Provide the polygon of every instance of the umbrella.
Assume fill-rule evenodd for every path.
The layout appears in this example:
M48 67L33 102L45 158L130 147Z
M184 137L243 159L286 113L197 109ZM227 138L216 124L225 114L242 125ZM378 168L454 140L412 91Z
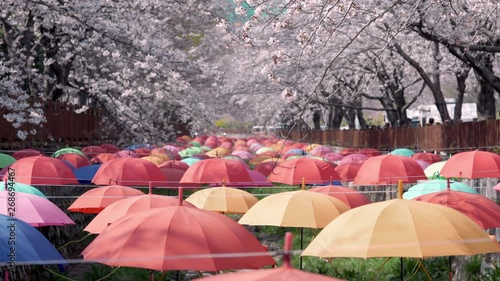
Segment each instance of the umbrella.
M424 172L428 179L432 179L441 178L440 173L441 170L444 165L445 165L446 161L439 161L441 162L437 162L430 165L426 168L425 168Z
M112 186L99 187L91 189L87 191L77 198L67 209L72 212L89 213L99 213L105 208L115 202L120 200L134 196L145 195L142 191L130 187L115 185L110 185Z
M336 162L341 160L345 156L339 153L334 152L330 152L330 153L323 154L322 157L327 161L332 162Z
M189 158L185 158L179 161L186 163L189 166L191 166L197 162L201 161L201 159L192 157L187 157Z
M443 205L454 209L466 215L484 229L496 228L500 227L500 205L493 201L481 195L462 192L446 189L446 190L425 195L414 198L413 200Z
M268 162L263 162L258 164L254 166L254 171L256 171L262 174L267 177L269 176L278 163L270 161Z
M338 165L340 166L335 167L335 171L339 174L340 180L346 182L353 182L358 173L360 168L361 168L362 164L361 162L352 162L350 163L344 164Z
M422 170L426 171L425 170L429 165L430 167L430 163L426 161L422 160L415 160L419 165L422 169ZM424 173L425 175L425 172Z
M270 281L283 280L304 281L308 281L312 280L317 281L339 281L341 280L321 275L294 269L291 265L291 260L290 258L293 238L291 233L287 232L285 235L285 239L283 257L283 263L281 267L272 269L240 272L235 273L221 274L204 278L194 279L194 281L235 281L233 280L242 281Z
M16 182L13 182L11 185L7 187L7 190L12 189L16 190L15 191L15 192L19 192L26 193L39 196L45 198L47 197L41 192L41 191L34 187L30 185L25 184ZM0 191L2 191L6 190L5 186L11 183L7 183L4 185L0 185Z
M400 179L405 183L417 182L419 180L428 180L419 164L411 158L407 157L390 154L386 155L378 156L368 158L361 166L355 179L354 180L354 184L359 185L390 184L396 184Z
M143 157L141 157L141 159L146 160L153 163L154 164L158 166L167 161L171 159L168 156L164 155L156 154L158 155L151 155Z
M148 156L151 154L151 150L147 148L140 148L133 150L139 157L143 157Z
M5 167L9 166L15 162L16 160L15 158L7 154L1 153L0 154L0 169Z
M0 227L0 252L3 253L0 257L0 263L12 265L29 264L62 264L64 259L51 243L36 228L21 220L12 221L12 217L0 214L0 224L4 227ZM12 231L15 231L15 252L11 252L12 244L10 239ZM14 224L14 228L9 227Z
M447 160L440 172L440 175L449 178L467 178L471 179L476 178L500 178L500 155L494 153L476 150L476 151L461 152L454 155Z
M327 146L316 146L308 153L313 156L322 156L327 153L333 152L331 148Z
M239 150L237 151L233 151L232 154L233 155L237 156L244 160L248 160L252 158L253 156L253 154L247 151L243 150Z
M96 156L99 154L103 153L107 153L107 152L106 148L99 146L87 146L81 149L83 150L81 150L87 157L91 158Z
M186 200L199 208L211 211L232 214L244 214L259 200L253 195L246 191L224 186L221 187L213 187L200 190L195 192L189 196Z
M61 226L71 224L75 224L62 210L46 198L31 194L19 192L15 192L15 202L14 217L36 227L53 225L54 226ZM9 215L12 213L12 207L8 203L9 198L12 198L10 191L0 191L0 214Z
M358 149L357 153L364 154L370 157L376 156L380 156L381 154L381 152L376 149L372 148L363 148L359 150Z
M92 162L97 163L103 163L116 159L116 157L114 154L110 153L102 153L95 156L91 159Z
M165 176L166 180L165 184L162 184L162 186L167 187L179 187L179 183L186 171L178 169L170 168L166 166L162 166L164 167L159 167L160 170L164 176Z
M436 180L432 180L417 184L409 188L408 191L403 194L403 199L413 199L416 197L432 193L444 191L448 188L448 184L447 180L438 179ZM461 182L450 181L449 188L450 186L451 190L469 193L477 194L476 190Z
M351 154L357 153L357 149L355 148L343 148L339 153L344 156Z
M86 155L81 151L77 149L67 147L69 148L63 148L58 150L52 154L52 157L56 158L61 155L64 154L69 153L78 154L84 156Z
M340 200L346 204L351 208L355 208L361 206L372 203L365 195L358 191L354 189L346 187L335 185L327 185L329 186L315 187L307 190L311 192L316 192L328 195L336 198Z
M91 164L87 157L83 155L72 153L63 153L65 154L61 154L55 158L65 161L66 161L70 164L75 168L80 168L82 167L91 165Z
M139 158L139 155L133 151L129 150L122 150L115 153L114 154L115 157L118 158Z
M287 160L278 164L271 173L268 178L269 181L274 182L282 183L290 185L298 185L305 179L305 184L315 184L327 182L333 180L339 180L340 178L336 171L334 166L326 162L310 158L297 158L299 159Z
M425 152L421 152L423 153L416 153L411 156L413 159L418 160L422 160L427 162L431 164L434 163L438 162L443 161L441 157L439 155L431 153Z
M393 150L389 153L393 155L397 155L407 157L411 157L416 153L412 150L407 148L400 148Z
M15 181L18 182L33 185L59 185L76 184L78 183L71 169L61 160L45 156L33 156L29 157L25 157L16 161L10 168L15 170ZM6 173L3 179L5 180L7 175Z
M273 156L265 155L255 155L254 157L249 160L249 164L254 165L256 165L265 161L266 160L273 159Z
M93 260L111 266L124 266L146 268L156 270L194 270L217 271L240 268L256 269L268 265L275 265L274 259L260 243L246 228L240 225L230 218L220 214L196 208L181 206L172 206L149 210L126 216L116 221L105 229L82 253L85 260ZM252 253L241 257L240 253Z
M195 184L226 183L229 185L232 183L247 183L252 181L252 179L244 165L237 161L233 160L228 160L220 158L210 158L197 162L188 168L180 181L181 184Z
M94 176L98 170L101 166L101 164L95 164L93 165L85 166L74 170L73 172L77 179L80 184L91 184L91 182Z
M112 144L105 144L107 143L99 145L104 148L105 148L107 153L115 153L121 150L116 146Z
M357 257L361 258L380 257L409 257L420 258L440 256L469 255L496 252L500 252L500 248L496 242L473 221L465 215L451 208L435 204L410 200L405 200L401 198L370 204L353 209L343 214L334 220L320 232L303 252L302 256L333 257ZM402 183L400 183L400 196L402 192Z
M160 169L164 167L166 168L177 169L184 171L186 171L189 167L189 165L185 162L184 162L177 160L169 160L162 163L162 164L158 166Z
M137 158L117 158L119 159L112 160L105 163L100 167L91 182L97 185L107 185L114 184L128 186L147 186L151 183L156 186L166 183L165 177L157 166L149 161Z
M226 148L222 147L217 147L205 153L207 155L211 157L222 157L230 154L230 150Z
M351 154L347 155L340 160L339 165L344 164L355 162L363 162L369 158L367 155L358 153L353 153L355 154Z
M33 156L39 156L43 154L39 150L33 149L23 149L13 153L12 156L13 157L17 160L21 159L21 158Z

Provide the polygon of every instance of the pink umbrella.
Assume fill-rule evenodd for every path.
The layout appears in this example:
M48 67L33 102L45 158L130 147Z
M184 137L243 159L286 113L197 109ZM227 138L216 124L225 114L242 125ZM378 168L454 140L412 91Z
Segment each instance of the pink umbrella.
M415 161L420 165L423 170L424 170L432 163L428 163L430 162L424 160L420 160L416 159Z
M327 153L322 156L326 161L333 162L339 161L345 156L339 153L333 152L329 152L331 153Z
M244 160L248 160L252 158L253 156L254 155L250 152L245 150L239 150L235 151L231 154L237 156Z
M105 149L107 153L115 153L119 151L120 149L116 146L112 144L108 144L107 143L99 145L104 148L105 148Z
M147 186L151 183L155 186L163 185L166 181L165 177L157 166L151 162L140 158L119 158L107 162L101 165L92 179L92 183L99 185L110 185L112 184L128 186Z
M162 148L166 150L167 150L173 153L178 153L180 150L181 149L177 147L172 145L167 145Z
M44 155L39 150L31 149L23 149L13 153L12 156L13 157L17 160L18 160L25 157L37 156Z
M331 148L326 146L318 146L314 148L309 152L311 156L323 156L324 154L333 152Z
M116 158L140 158L138 154L132 151L128 150L124 150L117 152L114 154Z
M15 218L19 219L35 227L48 226L52 225L55 226L60 226L64 225L75 224L66 214L53 203L47 199L36 195L20 192L16 192L16 199ZM0 213L6 215L11 215L13 209L8 204L10 196L8 191L0 191Z
M347 155L341 159L339 164L345 164L355 162L362 162L369 158L368 155L355 153L356 154L351 154Z

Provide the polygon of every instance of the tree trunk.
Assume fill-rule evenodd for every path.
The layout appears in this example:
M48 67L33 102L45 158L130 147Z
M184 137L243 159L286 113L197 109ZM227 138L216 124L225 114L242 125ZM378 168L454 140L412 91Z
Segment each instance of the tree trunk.
M480 74L475 71L475 75L478 82L480 86L480 90L478 95L477 104L478 114L485 118L495 118L496 116L495 96L494 95L495 92L491 84L486 81ZM493 73L493 67L492 58L490 54L482 54L477 56L477 59L489 70Z
M320 130L321 128L321 111L317 110L315 110L313 114L313 119L314 129L316 130Z
M470 69L471 68L464 65L461 70L460 72L456 72L455 75L457 83L457 97L454 110L454 121L457 122L462 119L462 108L463 102L466 86L466 80L468 76Z

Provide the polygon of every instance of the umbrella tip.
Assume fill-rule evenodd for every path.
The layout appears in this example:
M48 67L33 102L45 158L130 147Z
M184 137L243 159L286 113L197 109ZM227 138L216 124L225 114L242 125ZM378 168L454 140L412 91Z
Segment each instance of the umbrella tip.
M179 206L183 205L182 204L183 198L183 188L181 187L179 187L178 197L179 201Z
M291 267L291 253L293 241L293 236L291 232L287 232L285 233L284 250L283 265L289 267Z
M302 190L305 190L305 177L302 177L302 185L301 183Z
M149 183L148 189L149 187L149 194L152 194L153 186L151 180Z
M403 199L403 182L402 180L398 180L398 197L399 199Z

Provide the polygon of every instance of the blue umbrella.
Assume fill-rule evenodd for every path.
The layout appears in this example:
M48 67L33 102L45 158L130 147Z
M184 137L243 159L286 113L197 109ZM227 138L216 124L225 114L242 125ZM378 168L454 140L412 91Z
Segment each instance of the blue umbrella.
M56 249L37 229L23 221L14 219L12 217L0 214L0 238L0 265L6 266L26 264L65 264L64 259Z
M102 164L96 164L94 165L84 166L73 171L75 175L75 176L80 184L91 184L91 182L94 176L101 165Z

